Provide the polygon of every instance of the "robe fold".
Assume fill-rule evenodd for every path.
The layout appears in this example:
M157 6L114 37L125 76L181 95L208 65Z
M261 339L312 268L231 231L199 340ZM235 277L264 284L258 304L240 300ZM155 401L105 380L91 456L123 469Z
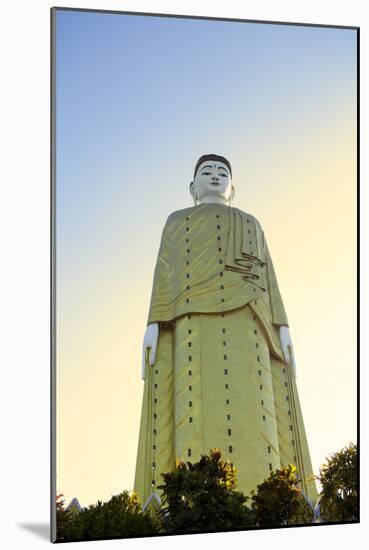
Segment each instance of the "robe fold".
M162 481L160 474L174 468L176 458L195 462L212 448L219 447L238 469L238 489L249 495L271 470L293 462L302 476L302 487L306 496L314 501L317 495L295 381L289 365L285 363L279 339L279 325L289 325L263 229L254 217L234 207L212 203L199 205L172 213L167 219L162 235L155 271L147 324L159 323L159 339L155 365L150 367L146 359L145 380L135 478L135 488L144 503Z
M168 217L162 235L155 271L147 325L156 322L171 321L180 316L191 312L216 313L242 307L252 300L261 296L270 310L272 323L280 325L289 325L280 294L274 269L262 228L254 217L236 208L212 203L202 205L174 212ZM224 289L220 288L220 276L222 285Z

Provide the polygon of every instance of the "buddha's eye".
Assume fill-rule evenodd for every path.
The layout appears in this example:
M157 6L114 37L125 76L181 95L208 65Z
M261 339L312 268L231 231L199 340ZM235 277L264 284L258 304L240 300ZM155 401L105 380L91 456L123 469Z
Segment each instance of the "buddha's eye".
M202 175L210 175L210 172L203 172Z
M228 174L222 173L218 174L223 177L228 177Z

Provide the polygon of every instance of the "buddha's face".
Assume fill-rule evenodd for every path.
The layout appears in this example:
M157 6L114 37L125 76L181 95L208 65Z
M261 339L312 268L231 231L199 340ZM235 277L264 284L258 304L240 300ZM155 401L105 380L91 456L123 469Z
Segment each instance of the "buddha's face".
M210 160L212 161L204 161L199 167L193 182L191 185L191 192L194 198L196 195L199 202L228 202L233 192L230 172L228 166L222 162Z

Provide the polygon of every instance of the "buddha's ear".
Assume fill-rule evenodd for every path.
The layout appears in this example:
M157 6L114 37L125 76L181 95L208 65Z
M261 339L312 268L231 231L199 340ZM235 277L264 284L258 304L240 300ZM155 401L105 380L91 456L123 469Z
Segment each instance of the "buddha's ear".
M232 184L231 188L231 192L230 199L233 201L235 194L235 188Z
M195 182L191 181L189 187L190 192L192 196L193 198L194 196L194 183Z

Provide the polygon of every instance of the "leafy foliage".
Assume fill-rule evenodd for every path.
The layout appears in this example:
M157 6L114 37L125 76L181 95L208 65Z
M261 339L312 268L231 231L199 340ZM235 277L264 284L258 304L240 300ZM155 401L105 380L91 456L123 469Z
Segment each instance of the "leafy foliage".
M322 492L319 499L320 503L321 515L325 521L358 521L358 482L357 459L357 446L351 442L349 446L345 447L340 451L335 453L325 460L328 460L320 469L320 475L316 477L320 482L322 486Z
M162 498L163 505L162 512L162 523L164 531L168 533L204 532L246 528L252 525L252 515L245 503L248 498L236 490L236 468L227 460L222 460L220 449L212 449L209 455L202 455L198 463L185 462L177 460L175 470L168 473L161 474L164 481L158 488L163 491Z
M296 467L291 464L271 472L269 476L252 491L251 508L246 505L248 497L237 490L237 470L229 460L223 460L220 449L212 449L208 455L202 455L197 463L177 461L173 471L162 474L163 484L158 486L162 493L162 504L159 510L153 507L143 513L137 494L124 491L104 503L100 501L79 511L67 511L64 506L63 493L56 496L57 522L57 542L136 536L148 536L159 533L170 534L239 530L255 527L275 527L293 524L307 524L312 522L313 513L302 493ZM351 444L330 457L320 470L320 476L316 476L323 487L320 497L321 515L325 521L358 521L358 511L357 446Z
M252 491L252 510L254 514L256 525L264 527L269 526L281 526L291 524L305 524L311 522L313 514L302 494L301 488L299 486L298 472L295 466L291 464L286 467L272 471L268 478L258 485L256 491Z
M56 510L57 538L62 539L65 531L69 523L70 517L69 512L65 510L65 500L63 499L64 495L61 493L56 495Z
M157 533L157 528L149 513L142 513L138 495L135 493L129 494L126 490L121 493L113 496L108 502L104 503L100 500L95 504L81 510L80 514L73 514L69 519L68 524L58 531L62 540L83 540L135 536L147 536Z

